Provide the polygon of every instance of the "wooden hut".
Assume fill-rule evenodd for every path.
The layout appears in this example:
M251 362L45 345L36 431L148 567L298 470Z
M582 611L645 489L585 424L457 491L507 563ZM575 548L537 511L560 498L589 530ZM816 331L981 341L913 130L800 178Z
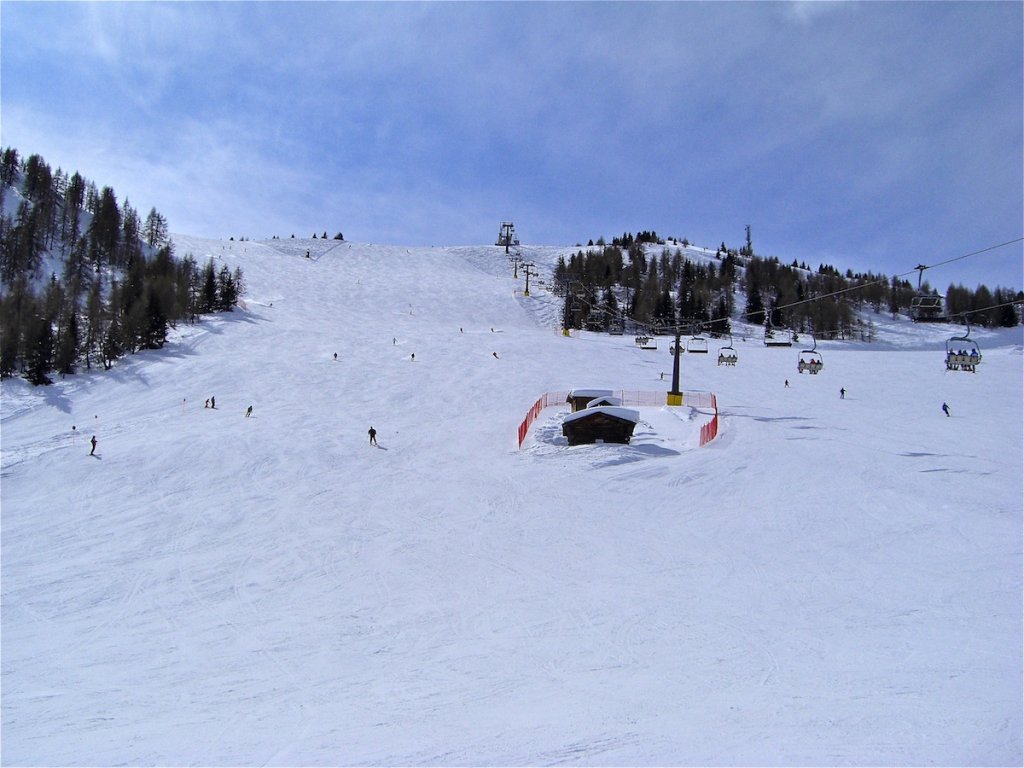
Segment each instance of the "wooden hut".
M631 438L636 425L639 421L639 411L611 406L597 406L577 411L566 416L563 422L562 433L567 439L570 446L600 442L628 444Z
M569 392L565 402L570 404L572 412L576 412L586 408L590 402L598 398L613 396L613 391L604 389L576 389Z

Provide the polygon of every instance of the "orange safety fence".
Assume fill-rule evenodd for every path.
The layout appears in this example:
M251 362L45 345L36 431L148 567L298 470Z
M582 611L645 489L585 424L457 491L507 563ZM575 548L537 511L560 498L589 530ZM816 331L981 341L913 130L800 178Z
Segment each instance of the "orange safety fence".
M718 432L719 418L716 398L712 393L711 397L712 403L711 407L714 407L714 416L710 421L701 427L700 446L702 447L717 437Z

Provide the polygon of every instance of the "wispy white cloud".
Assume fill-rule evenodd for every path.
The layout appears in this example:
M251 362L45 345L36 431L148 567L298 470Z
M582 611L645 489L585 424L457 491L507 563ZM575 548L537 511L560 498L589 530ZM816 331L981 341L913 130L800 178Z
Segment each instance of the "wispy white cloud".
M1001 227L1019 227L1021 147L1021 8L1019 4L750 3L266 3L4 4L4 139L28 151L61 154L86 173L166 212L173 226L205 234L280 234L338 228L380 241L468 241L481 231L490 239L495 217L531 218L538 241L574 240L640 227L733 241L752 223L767 250L803 250L793 254L872 250L883 261L887 247L959 235L982 240Z
M814 23L827 15L856 12L858 4L845 0L790 0L777 4L781 7L784 17L788 20L806 26Z

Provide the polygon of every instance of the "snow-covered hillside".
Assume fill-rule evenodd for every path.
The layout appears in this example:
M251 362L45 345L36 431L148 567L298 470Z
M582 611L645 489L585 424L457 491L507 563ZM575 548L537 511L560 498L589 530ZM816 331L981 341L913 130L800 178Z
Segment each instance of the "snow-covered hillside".
M40 389L7 379L2 388L2 763L44 765L540 765L831 765L870 764L1019 765L1022 760L1022 330L973 332L985 352L978 374L945 371L941 348L955 328L877 319L877 344L819 343L826 367L817 377L796 373L797 349L766 349L758 336L737 334L738 367L716 366L717 354L682 356L682 388L716 393L721 414L720 437L701 449L696 438L707 415L687 408L643 407L633 444L568 447L560 433L561 408L544 409L519 450L516 428L538 395L574 387L666 391L672 371L667 339L643 351L628 337L557 333L560 303L538 286L525 298L500 247L404 248L322 240L220 242L178 237L176 252L243 267L248 289L244 309L179 329L167 346ZM524 255L549 269L566 249L524 249ZM367 445L372 424L380 447Z

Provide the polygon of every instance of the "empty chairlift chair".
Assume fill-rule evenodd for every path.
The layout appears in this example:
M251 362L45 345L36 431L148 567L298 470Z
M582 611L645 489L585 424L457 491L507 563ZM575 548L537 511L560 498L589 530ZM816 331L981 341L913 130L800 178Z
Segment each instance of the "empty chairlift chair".
M770 322L765 325L764 340L764 345L770 347L791 347L793 343L793 333L789 329L781 328L773 328Z
M911 319L915 322L943 322L947 320L944 310L942 298L936 294L930 294L924 291L922 285L923 273L928 267L920 263L916 268L919 272L918 288L916 293L911 300L910 313Z
M698 332L691 337L687 342L685 351L689 353L708 354L708 339L702 336Z
M939 295L919 294L912 297L910 311L911 319L915 322L943 322L947 320L944 314L943 301Z

